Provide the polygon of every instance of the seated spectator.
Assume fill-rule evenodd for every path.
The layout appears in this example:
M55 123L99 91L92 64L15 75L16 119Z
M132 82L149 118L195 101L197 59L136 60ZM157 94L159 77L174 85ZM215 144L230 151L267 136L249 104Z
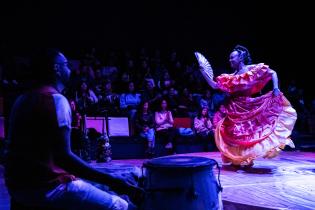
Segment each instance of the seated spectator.
M163 95L167 95L169 91L168 90L172 87L174 87L175 83L175 81L171 79L171 78L168 71L165 71L163 75L163 78L158 82L158 86L162 91L163 89L162 93Z
M128 115L129 119L133 122L135 119L136 113L141 101L141 94L137 93L136 93L134 84L133 82L129 82L128 87L128 92L126 93L122 93L120 96L120 106L121 112L129 114Z
M151 80L147 80L146 82L146 86L142 96L142 100L144 101L148 101L150 106L153 109L151 110L156 110L158 106L158 102L161 98L162 96L159 91L154 85L153 81Z
M109 59L106 65L105 64L101 70L103 77L108 79L114 83L115 84L117 82L119 74L119 70L116 64L116 60L115 56L117 55L112 54Z
M223 104L224 104L228 97L228 94L218 90L212 90L214 91L212 95L212 99L213 107L214 110L212 112L214 113L218 111L220 106Z
M90 88L86 82L82 81L81 84L79 91L76 92L76 100L79 112L82 114L94 114L95 108L98 102L98 99L95 94L93 90L91 89Z
M212 93L210 89L206 89L203 96L201 97L203 98L201 98L199 103L201 108L206 107L208 108L209 117L213 117L215 112L214 104L213 102Z
M107 114L111 114L116 115L120 113L119 106L119 99L120 99L119 95L113 92L112 87L112 83L110 80L106 80L103 85L103 87L100 95L98 96L100 101L100 110L101 112L105 110L106 110L110 113Z
M184 88L179 98L178 111L178 116L183 117L188 117L193 118L197 115L198 105L192 94L189 90L188 88Z
M83 134L81 125L82 117L82 116L77 109L76 103L74 99L73 101L72 99L68 101L70 101L70 105L72 117L71 126L71 148L76 155L80 156L82 148L83 148L82 138Z
M92 66L86 64L82 64L81 69L80 67L81 71L81 75L80 76L82 81L86 81L84 82L91 84L94 82L95 78L94 70L93 70Z
M158 136L162 137L162 142L166 143L165 148L170 150L171 152L175 151L174 147L175 147L174 143L175 143L176 130L173 126L174 121L173 118L172 113L168 108L167 102L164 98L160 103L160 107L159 111L155 112L155 117L156 131Z
M148 145L147 143L147 147L146 154L150 157L152 157L154 154L155 139L154 122L154 117L151 111L150 112L149 103L147 102L143 102L141 106L141 109L138 111L136 119L136 124L137 132L141 137L146 138Z
M100 69L98 67L95 71L95 76L94 87L95 93L98 97L101 94L102 88L104 82L104 78L103 77Z
M71 123L72 129L80 129L80 124L82 117L78 110L77 109L76 103L74 99L73 101L71 98L70 103L70 105L72 117L72 119Z
M178 94L174 87L170 87L166 96L164 97L166 97L168 102L169 102L169 108L175 116L177 115L178 101L179 101L178 96Z
M214 134L213 130L214 128L211 122L211 120L209 116L208 109L207 107L202 107L204 108L201 108L198 114L194 119L194 127L197 137L198 137L204 142L206 151L209 149L210 151L214 149L215 148L214 143ZM210 148L207 148L207 144L210 143Z

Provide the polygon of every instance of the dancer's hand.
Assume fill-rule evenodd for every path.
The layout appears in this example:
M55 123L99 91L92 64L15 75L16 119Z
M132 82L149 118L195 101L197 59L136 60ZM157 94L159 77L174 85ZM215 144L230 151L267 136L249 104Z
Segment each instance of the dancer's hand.
M281 92L279 88L274 88L273 91L273 95L276 96L280 95Z

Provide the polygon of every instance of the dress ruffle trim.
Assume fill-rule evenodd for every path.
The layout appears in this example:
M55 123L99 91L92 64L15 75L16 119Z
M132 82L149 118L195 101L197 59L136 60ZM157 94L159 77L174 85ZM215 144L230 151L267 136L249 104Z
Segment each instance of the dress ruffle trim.
M254 85L255 85L259 84L260 88L261 89L271 78L271 74L267 71L269 70L269 66L262 63L253 65L249 66L249 71L239 75L229 74L223 74L217 77L216 78L218 88L225 92L232 93L243 90L249 89Z
M225 162L229 162L235 165L251 165L254 159L258 157L271 158L277 156L280 151L287 145L294 148L294 144L290 138L291 133L293 129L297 116L296 112L291 106L289 102L285 99L286 104L284 106L283 111L279 115L277 122L273 131L270 135L263 140L256 144L251 147L233 146L226 144L221 136L220 131L221 126L225 118L222 119L218 124L215 131L216 143L218 148L221 152L224 157L223 160Z

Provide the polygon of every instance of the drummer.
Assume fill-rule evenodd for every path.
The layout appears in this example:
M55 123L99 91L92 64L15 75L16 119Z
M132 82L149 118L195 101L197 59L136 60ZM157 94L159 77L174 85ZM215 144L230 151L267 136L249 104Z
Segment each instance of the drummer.
M31 208L39 207L45 209L49 208L60 209L77 209L75 210L102 209L106 210L111 209L120 210L135 209L134 205L126 196L124 199L117 194L123 194L130 195L131 199L142 194L142 190L136 186L137 179L131 174L125 174L125 176L98 171L92 167L73 153L70 148L71 116L71 112L69 104L66 98L61 94L70 76L70 71L67 58L58 50L47 50L43 52L40 52L34 61L34 79L36 79L36 87L28 93L26 93L17 99L13 108L10 120L10 128L9 139L10 143L5 166L5 178L7 187L13 202ZM101 190L80 178L107 185L113 193Z

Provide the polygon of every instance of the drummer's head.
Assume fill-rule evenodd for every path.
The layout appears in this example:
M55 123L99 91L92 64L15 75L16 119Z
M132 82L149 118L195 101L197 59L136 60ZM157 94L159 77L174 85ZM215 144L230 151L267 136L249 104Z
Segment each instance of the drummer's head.
M32 59L32 69L34 76L34 78L39 85L44 84L53 84L57 82L60 82L64 84L67 83L70 77L70 73L71 73L68 62L67 58L64 56L62 52L56 49L40 49L35 54Z

